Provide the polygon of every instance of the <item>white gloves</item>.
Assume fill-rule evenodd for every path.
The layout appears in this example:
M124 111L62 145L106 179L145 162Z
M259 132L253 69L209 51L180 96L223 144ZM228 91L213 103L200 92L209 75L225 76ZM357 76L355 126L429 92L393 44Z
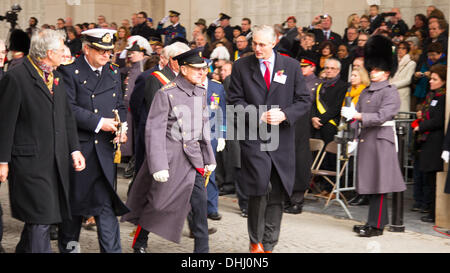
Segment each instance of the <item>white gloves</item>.
M357 112L355 108L355 106L353 102L352 102L350 107L345 107L345 106L341 108L341 116L345 117L347 120L348 121L352 119L354 119L353 118Z
M167 16L163 18L160 22L161 24L165 24L169 19L169 16Z
M217 165L212 164L210 165L205 165L204 169L205 173L209 172L213 172L215 170L216 166Z
M347 147L347 152L349 155L353 155L355 150L356 150L358 143L357 141L350 141L352 142L348 142Z
M220 17L216 19L212 22L213 25L218 26L220 23Z
M220 152L224 150L225 146L226 142L225 144L225 139L223 138L218 138L217 152Z
M155 181L160 182L167 182L169 177L169 171L167 170L163 170L161 171L155 172L153 175L153 179L154 177Z
M448 151L443 151L441 155L441 158L447 163L449 162L450 152Z

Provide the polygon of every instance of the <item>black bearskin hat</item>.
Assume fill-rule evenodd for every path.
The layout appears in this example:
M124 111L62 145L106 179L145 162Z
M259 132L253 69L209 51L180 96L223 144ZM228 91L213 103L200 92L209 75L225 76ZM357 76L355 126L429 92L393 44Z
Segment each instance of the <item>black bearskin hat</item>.
M381 69L379 70L390 72L391 78L397 70L398 64L397 56L395 54L394 45L392 41L388 38L384 36L380 35L376 35L369 38L364 48L364 65L367 71L371 72L370 71L376 68Z
M21 30L17 29L13 30L10 36L10 41L9 48L7 48L11 51L15 51L22 52L26 55L29 53L30 45L30 39L27 33Z

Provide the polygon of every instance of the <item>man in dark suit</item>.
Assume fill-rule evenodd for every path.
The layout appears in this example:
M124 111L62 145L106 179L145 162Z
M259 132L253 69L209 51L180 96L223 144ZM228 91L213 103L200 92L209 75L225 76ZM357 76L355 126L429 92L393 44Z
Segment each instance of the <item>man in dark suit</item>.
M295 167L295 134L294 125L298 118L310 110L310 96L305 84L298 61L294 59L277 54L273 51L276 41L276 35L272 26L259 26L253 30L253 39L252 44L255 55L242 58L235 63L231 76L231 82L228 97L228 102L235 106L238 117L243 118L239 108L245 107L245 139L240 141L242 166L240 183L244 192L249 195L248 208L248 227L250 242L250 252L254 253L271 252L278 241L283 210L283 203L286 196L291 195L294 183ZM252 140L256 134L256 140Z
M51 249L49 232L51 224L58 223L70 217L69 194L69 175L71 167L71 157L75 171L82 171L85 166L85 160L81 153L75 122L63 85L61 75L53 69L60 65L64 52L64 36L52 30L42 30L34 36L30 53L23 63L7 73L0 82L0 123L3 127L0 131L0 182L5 182L9 172L9 188L12 216L25 223L20 240L16 248L17 253L50 253Z
M123 104L120 78L118 68L109 62L109 57L114 46L112 42L115 31L107 29L92 29L81 33L84 35L83 50L84 54L73 63L62 68L61 71L64 76L64 83L77 122L80 139L81 149L86 158L87 168L82 172L72 174L71 185L71 192L72 220L63 222L59 230L59 248L61 252L71 252L71 242L78 242L83 217L94 216L96 221L100 247L101 252L121 252L119 224L116 217L129 211L120 199L116 192L116 167L114 163L114 143L126 142L126 123L119 124L115 119L113 111L117 110L121 121L125 121L127 111ZM123 132L119 137L115 134L121 124Z
M180 37L186 39L186 30L184 26L182 26L179 22L180 18L179 20L180 13L172 10L170 11L169 12L169 16L164 17L159 23L157 27L157 33L161 35L165 35L165 45L167 45L171 44L171 40L177 37ZM165 28L163 27L169 18L172 25L169 26Z
M161 41L161 37L154 28L149 27L147 24L147 13L143 11L141 11L136 15L137 25L133 27L131 31L131 35L138 35L150 40L151 38L154 39Z
M320 22L321 28L319 29L313 29L312 31L315 35L316 40L319 44L323 41L329 40L334 43L337 48L341 43L342 45L342 39L340 35L332 31L331 32L332 22L332 18L331 16L326 14L320 17ZM317 20L317 17L314 19Z

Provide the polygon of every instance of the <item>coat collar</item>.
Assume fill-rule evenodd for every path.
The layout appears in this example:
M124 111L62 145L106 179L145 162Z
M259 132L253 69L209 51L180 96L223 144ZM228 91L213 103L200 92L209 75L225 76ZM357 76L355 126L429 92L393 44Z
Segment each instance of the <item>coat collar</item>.
M85 59L84 54L76 60L79 76L79 84L85 87L94 93L98 94L110 89L115 86L116 82L114 78L113 73L119 73L116 68L111 68L111 64L109 62L105 64L102 68L101 76L98 78L94 71L91 68Z
M370 86L368 87L368 91L377 91L382 89L390 85L389 81L387 79L386 81L378 82L371 82Z
M177 85L177 86L189 96L195 95L196 96L200 96L204 94L205 89L201 87L194 85L185 79L180 73L175 79L174 81Z
M269 91L267 93L267 88L263 77L261 73L259 60L253 55L252 58L251 56L252 60L251 70L253 70L252 75L253 80L261 87L259 88L266 96L268 93L268 97L272 96L281 84L277 83L278 82L273 81L274 76L278 71L283 70L284 66L284 61L280 54L278 53L274 53L275 55L275 61L273 70L271 83Z
M37 71L28 59L29 58L24 58L23 63L24 65L27 69L32 77L35 81L35 85L42 91L51 102L53 102L53 98L50 94L50 92L44 81Z

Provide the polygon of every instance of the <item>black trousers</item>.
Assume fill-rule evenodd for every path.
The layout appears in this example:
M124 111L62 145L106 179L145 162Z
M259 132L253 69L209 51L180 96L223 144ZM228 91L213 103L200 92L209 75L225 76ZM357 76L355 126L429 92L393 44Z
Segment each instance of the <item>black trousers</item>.
M279 237L282 217L284 205L284 201L288 198L287 194L283 186L280 178L274 166L273 165L267 194L263 196L249 196L248 205L248 221L247 219L249 237L251 243L262 243L265 251L272 251L274 247L277 244Z
M194 186L190 200L191 208L187 218L189 227L191 231L194 236L194 253L209 253L209 240L207 216L207 193L206 189L204 185L205 179L197 172L196 174ZM148 238L149 232L141 227L138 227L138 231L139 233L135 235L135 240L133 248L137 249L141 247L147 247Z
M50 241L50 235L49 233L50 229L50 225L45 225L33 224L25 223L21 235L19 243L17 244L15 252L18 253L52 253Z
M369 204L368 225L375 228L382 229L389 223L388 214L388 205L387 194L370 194L372 195L368 195L369 199Z
M103 208L99 215L94 216L96 224L99 244L101 253L122 253L120 238L120 232L119 223L113 209L111 202L107 202ZM65 220L59 225L58 232L58 246L61 253L77 252L79 244L79 240L82 224L84 217L80 215L73 215L71 220Z
M3 222L2 218L3 214L1 203L0 205L0 243L1 243L3 235ZM1 183L0 185L1 187Z

